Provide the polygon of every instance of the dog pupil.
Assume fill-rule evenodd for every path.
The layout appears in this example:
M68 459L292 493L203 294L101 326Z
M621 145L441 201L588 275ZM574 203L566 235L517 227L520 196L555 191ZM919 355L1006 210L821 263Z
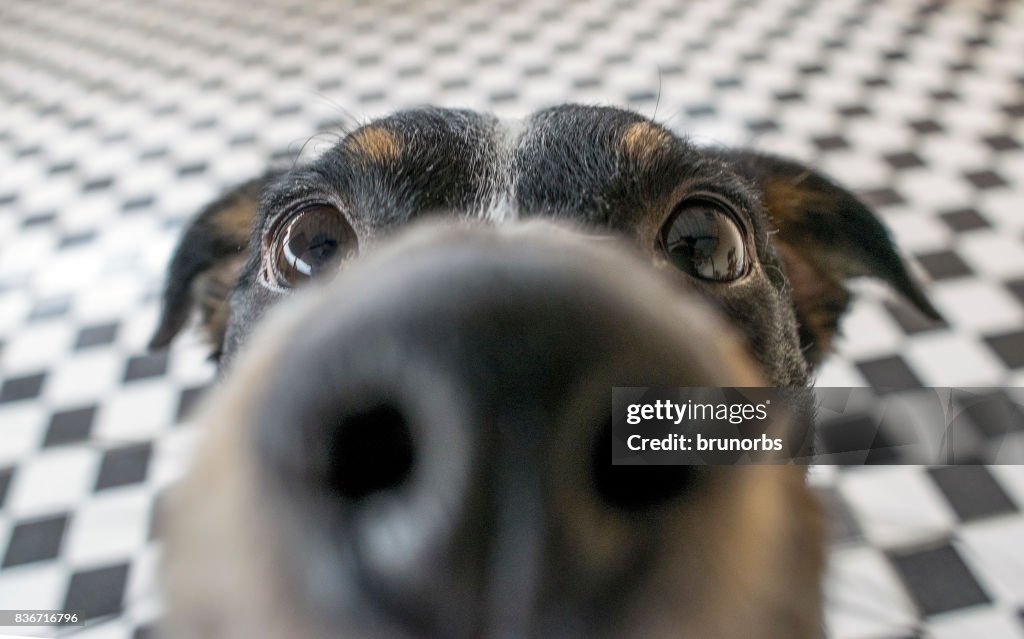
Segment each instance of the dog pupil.
M335 253L337 249L337 241L333 238L322 235L317 235L309 246L308 251L315 262L322 262L331 258Z

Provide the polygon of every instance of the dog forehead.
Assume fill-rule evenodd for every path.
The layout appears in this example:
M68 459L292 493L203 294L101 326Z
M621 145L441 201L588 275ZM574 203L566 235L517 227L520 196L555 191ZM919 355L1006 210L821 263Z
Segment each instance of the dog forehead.
M636 205L675 185L700 154L666 128L636 113L610 107L563 105L539 111L521 120L504 120L485 113L455 109L423 108L400 112L378 119L351 132L320 163L322 169L335 168L334 174L357 209L404 209L409 215L434 209L458 212L497 220L512 216L572 217L577 222L607 222L609 208Z

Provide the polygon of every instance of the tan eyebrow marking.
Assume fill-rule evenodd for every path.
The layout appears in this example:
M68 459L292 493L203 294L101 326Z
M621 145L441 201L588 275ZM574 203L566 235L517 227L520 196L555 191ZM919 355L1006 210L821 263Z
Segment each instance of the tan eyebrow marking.
M666 150L671 139L671 135L662 128L650 122L642 121L630 125L622 136L620 142L623 149L628 155L638 161L649 161Z
M359 130L350 135L345 145L351 150L369 161L376 163L387 163L397 160L402 151L400 142L396 135L385 127L370 125Z

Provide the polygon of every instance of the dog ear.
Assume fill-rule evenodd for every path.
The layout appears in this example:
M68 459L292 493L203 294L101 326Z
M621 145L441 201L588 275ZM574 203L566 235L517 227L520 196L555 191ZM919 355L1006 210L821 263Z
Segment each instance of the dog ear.
M179 241L169 266L164 289L161 315L158 326L149 344L150 349L166 348L188 321L195 306L199 308L202 328L211 347L213 359L219 358L227 325L230 294L249 255L249 244L258 209L261 192L272 176L267 175L235 187L202 209L192 220Z
M760 190L770 221L778 232L771 237L790 285L800 331L801 345L810 364L817 364L829 350L841 317L847 309L851 296L843 282L853 277L868 276L883 280L924 315L935 321L942 321L941 317L909 274L887 230L874 213L851 193L822 174L794 161L746 150L720 150L715 154L725 160L742 176L752 181Z

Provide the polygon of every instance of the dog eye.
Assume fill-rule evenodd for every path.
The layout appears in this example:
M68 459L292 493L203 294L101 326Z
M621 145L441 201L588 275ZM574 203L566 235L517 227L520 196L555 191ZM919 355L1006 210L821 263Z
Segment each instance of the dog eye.
M355 253L358 247L355 233L339 210L329 205L314 205L303 209L278 225L272 236L273 266L279 285L290 287L298 286L321 272L335 267L344 259Z
M677 268L699 278L716 281L731 281L740 277L748 270L744 238L739 226L731 215L717 203L699 199L684 202L678 206L659 233L659 243L665 255Z

